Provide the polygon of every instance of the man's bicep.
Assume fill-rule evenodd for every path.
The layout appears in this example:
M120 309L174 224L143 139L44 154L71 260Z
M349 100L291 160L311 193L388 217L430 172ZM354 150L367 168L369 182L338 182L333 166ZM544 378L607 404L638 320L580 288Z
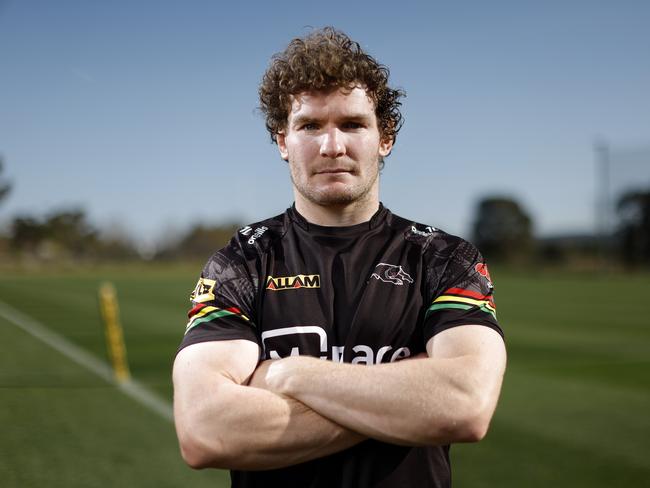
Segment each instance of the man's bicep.
M437 359L450 358L470 355L481 359L481 361L491 365L498 371L502 372L505 367L506 353L503 339L497 331L484 325L463 325L447 329L433 336L426 344L426 349L429 356Z
M173 371L174 401L174 418L181 446L193 446L193 449L184 448L189 452L197 451L196 445L208 445L205 441L197 442L196 437L215 430L219 425L212 412L219 410L219 405L227 405L234 397L238 385L246 382L254 370L257 363L258 347L255 343L245 340L203 342L187 346L179 351L174 362ZM213 434L208 437L217 438Z
M501 389L506 365L506 352L503 338L495 329L482 325L461 325L443 331L431 338L427 345L427 352L434 360L439 359L449 365L449 378L463 400L458 408L465 411L468 430L465 440L476 441L482 439L486 434L497 404Z
M186 386L199 383L197 386L209 386L210 382L217 382L222 379L229 380L237 384L245 384L254 371L259 359L259 346L252 341L241 339L239 340L209 341L192 344L179 351L174 362L173 377L175 390L182 389Z

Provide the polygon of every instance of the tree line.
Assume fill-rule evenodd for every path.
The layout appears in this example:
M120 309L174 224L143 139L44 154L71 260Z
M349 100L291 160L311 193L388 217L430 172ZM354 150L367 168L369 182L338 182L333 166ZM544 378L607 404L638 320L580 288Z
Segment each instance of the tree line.
M477 204L471 239L489 262L522 265L535 263L565 265L579 260L596 262L602 257L603 243L594 236L566 236L554 239L535 239L532 218L515 199L497 196L484 198ZM134 243L127 238L103 235L90 222L82 209L55 212L40 218L29 216L13 217L8 234L4 239L6 251L10 258L28 259L46 262L66 260L75 262L90 261L133 260L142 257ZM628 193L618 201L619 225L615 234L608 239L606 251L615 259L630 267L650 265L650 191ZM226 244L240 226L237 222L219 225L196 224L178 237L160 245L148 258L158 260L205 259L218 248Z
M615 232L604 243L595 236L569 236L553 239L535 239L532 216L514 199L507 196L491 196L481 199L477 205L470 239L490 262L520 265L535 263L568 264L578 259L596 261L604 255L610 259L615 259L630 267L650 266L650 189L625 193L617 201L618 223ZM123 236L110 236L103 234L89 222L85 212L80 209L69 209L38 217L26 215L13 217L7 236L0 236L0 258L58 262L64 260L76 262L91 261L134 260L143 257L134 242ZM204 259L221 246L225 245L240 226L236 222L218 225L196 224L177 238L160 245L148 258L163 260ZM10 182L3 178L3 161L0 156L0 205L10 194L12 187Z
M593 265L603 261L619 262L628 267L650 266L650 188L643 190L630 191L620 196L616 205L617 223L614 231L603 236L591 235L562 236L557 238L537 239L533 237L533 220L515 199L499 196L483 198L478 204L471 238L473 242L491 262L498 262L510 264L520 264L529 263L533 260L539 263L554 264L569 264L578 260L591 260Z

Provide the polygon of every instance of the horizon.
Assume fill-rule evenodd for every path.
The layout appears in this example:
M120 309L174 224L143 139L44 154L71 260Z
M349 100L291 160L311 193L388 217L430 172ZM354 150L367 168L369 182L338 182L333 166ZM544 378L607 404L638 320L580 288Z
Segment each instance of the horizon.
M121 227L144 247L158 241L172 229L186 229L196 223L255 222L283 212L292 202L289 178L257 110L257 85L272 55L313 26L332 25L345 32L391 71L391 85L407 90L403 106L405 124L383 172L381 200L395 213L467 238L478 201L482 196L503 195L517 200L533 220L535 236L596 232L597 143L609 142L612 156L611 197L619 184L650 182L650 64L648 60L650 5L640 1L626 2L624 6L590 2L527 4L504 1L496 5L474 4L472 9L435 2L425 5L405 4L385 16L386 2L373 2L373 8L333 1L326 13L291 1L278 6L217 5L199 1L186 6L149 2L88 5L77 1L52 4L0 3L0 55L5 73L0 98L0 153L4 158L4 179L13 182L13 191L0 207L1 223L19 214L41 217L56 209L83 208L94 226ZM636 161L628 154L640 152Z

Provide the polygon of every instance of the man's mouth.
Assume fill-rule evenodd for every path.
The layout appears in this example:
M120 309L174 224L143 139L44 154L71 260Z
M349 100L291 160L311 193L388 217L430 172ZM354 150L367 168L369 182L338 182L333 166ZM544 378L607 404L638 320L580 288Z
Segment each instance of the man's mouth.
M332 174L347 173L351 173L352 171L351 169L343 168L327 168L316 171L316 174Z

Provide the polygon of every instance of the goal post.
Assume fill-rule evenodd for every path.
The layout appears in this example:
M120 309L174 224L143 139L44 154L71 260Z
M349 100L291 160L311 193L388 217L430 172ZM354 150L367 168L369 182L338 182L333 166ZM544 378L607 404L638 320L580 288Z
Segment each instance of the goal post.
M130 380L130 372L128 364L127 356L122 327L119 316L119 309L116 290L112 283L106 282L100 285L98 294L99 298L100 310L103 322L108 355L114 372L115 377L118 382L126 382Z

